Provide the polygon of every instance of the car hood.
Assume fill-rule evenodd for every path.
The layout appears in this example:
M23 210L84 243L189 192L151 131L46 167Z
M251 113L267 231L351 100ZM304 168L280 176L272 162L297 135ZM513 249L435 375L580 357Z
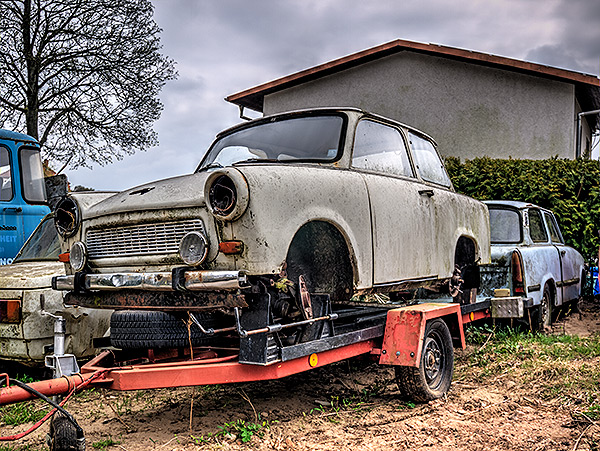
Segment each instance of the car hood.
M161 180L138 186L116 194L95 204L82 212L83 220L107 215L140 210L154 210L171 209L175 206L179 208L192 207L200 207L204 205L204 186L210 171L198 173Z
M37 261L33 262L19 262L8 265L0 266L0 289L39 289L51 287L51 280L53 276L65 274L65 269L63 263L51 261Z

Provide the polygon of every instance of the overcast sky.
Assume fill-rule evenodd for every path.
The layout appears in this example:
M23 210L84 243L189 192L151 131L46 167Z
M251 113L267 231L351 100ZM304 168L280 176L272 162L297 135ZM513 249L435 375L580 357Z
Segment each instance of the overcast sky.
M218 131L240 122L238 107L223 100L226 96L283 76L396 39L400 39L439 44L535 62L596 75L600 74L600 0L427 0L236 0L153 0L156 21L162 29L163 53L176 60L179 77L165 86L161 95L165 110L154 128L160 137L158 146L106 166L65 171L72 184L101 189L121 190L154 180L192 172Z

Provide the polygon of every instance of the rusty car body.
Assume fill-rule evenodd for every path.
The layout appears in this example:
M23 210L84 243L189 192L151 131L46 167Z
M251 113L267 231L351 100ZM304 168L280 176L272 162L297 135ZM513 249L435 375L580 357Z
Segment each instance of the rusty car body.
M64 264L58 261L60 246L53 219L49 214L41 222L20 250L12 264L0 267L0 360L16 362L30 366L42 366L53 342L54 330L54 319L46 313L63 316L66 321L66 334L65 338L66 350L77 357L82 358L94 356L95 350L91 340L95 337L102 337L109 327L110 311L101 311L63 305L64 294L51 289L51 279L58 274L64 274Z
M389 119L352 108L333 108L291 112L253 120L220 133L193 174L150 183L117 194L89 207L80 203L76 196L65 200L57 210L56 223L70 261L64 275L53 279L55 289L66 291L68 304L105 308L195 312L251 307L253 296L267 292L272 298L271 315L291 322L311 315L303 293L325 293L334 304L347 302L355 293L394 292L421 287L448 292L472 288L463 284L458 268L467 269L490 260L488 212L484 204L454 191L432 138L417 130Z
M518 299L530 323L539 329L551 326L553 315L560 306L576 300L581 296L586 274L584 259L578 251L566 245L555 217L551 211L530 203L511 201L485 201L490 213L492 264L482 268L483 287L504 290L506 295ZM486 294L495 295L491 292Z

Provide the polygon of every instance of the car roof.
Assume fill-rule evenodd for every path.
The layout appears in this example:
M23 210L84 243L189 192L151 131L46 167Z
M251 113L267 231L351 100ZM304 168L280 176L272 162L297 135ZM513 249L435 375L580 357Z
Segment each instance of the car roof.
M545 210L545 209L534 204L520 201L502 200L486 200L482 202L489 206L495 206L502 207L502 206L514 208L519 209L532 208L536 208L540 209Z
M261 122L267 122L272 119L282 117L288 116L292 117L296 115L312 114L325 113L323 114L345 113L354 112L396 124L398 126L402 127L426 138L431 141L437 146L436 141L428 134L414 127L391 118L367 111L357 107L349 106L344 106L340 107L318 107L285 111L256 118L246 122L239 123L222 131L216 135L217 139L229 134L236 130L245 128L254 123Z

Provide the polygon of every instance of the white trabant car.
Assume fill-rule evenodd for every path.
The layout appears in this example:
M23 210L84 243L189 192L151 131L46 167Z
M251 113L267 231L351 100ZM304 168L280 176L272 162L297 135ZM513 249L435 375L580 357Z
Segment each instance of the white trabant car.
M60 244L52 216L47 214L23 246L11 264L0 267L0 367L9 361L30 366L43 366L45 357L50 353L54 334L54 320L51 315L61 316L66 320L65 351L79 358L94 357L96 350L93 345L93 339L101 337L108 331L111 312L63 305L64 294L51 289L51 280L53 276L65 273L64 264L59 262Z
M484 277L484 286L508 290L510 296L523 298L526 315L532 324L542 329L551 325L554 311L560 306L577 299L581 296L586 274L584 260L579 252L565 244L554 214L548 210L529 203L513 201L485 201L490 214L492 265L483 269Z
M237 125L219 134L193 174L150 183L122 192L86 208L73 196L58 206L55 224L63 238L63 252L70 252L67 275L54 278L55 289L69 291L66 302L84 306L169 312L229 311L237 307L244 313L258 293L270 294L269 316L290 323L310 316L310 306L304 305L302 293L327 293L333 305L344 304L356 293L392 292L423 287L455 294L478 286L477 264L490 262L488 210L483 203L455 192L430 136L397 122L353 108L294 111Z

